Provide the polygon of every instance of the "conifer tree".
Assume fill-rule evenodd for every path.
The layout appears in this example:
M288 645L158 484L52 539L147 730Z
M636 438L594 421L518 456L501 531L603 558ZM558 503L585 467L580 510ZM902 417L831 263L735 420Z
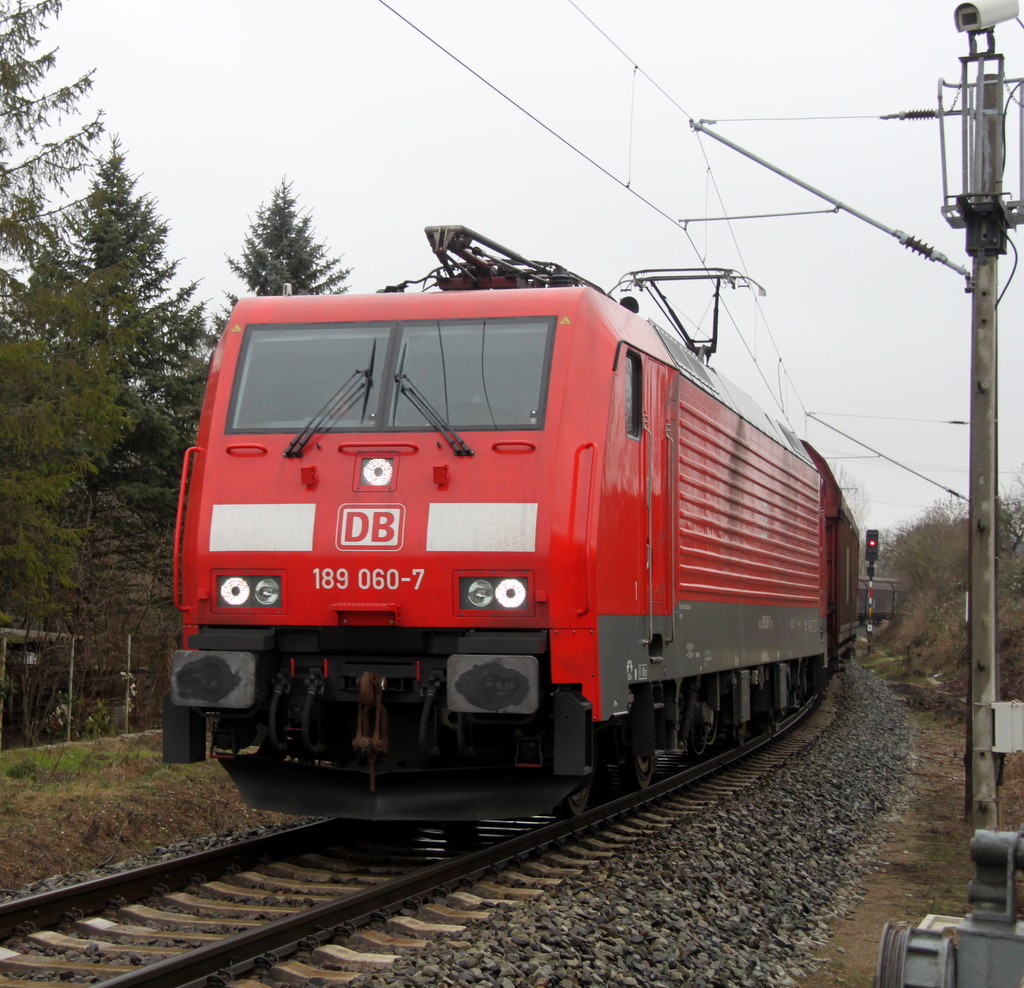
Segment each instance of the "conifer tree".
M293 194L291 183L284 180L273 190L270 205L261 205L245 239L240 260L227 258L228 266L245 284L249 293L260 296L284 294L284 285L289 284L294 294L324 294L341 293L347 290L345 282L352 269L342 267L341 257L333 258L328 255L326 243L316 241L311 215L299 215L297 199Z
M212 340L207 329L203 304L196 301L197 283L174 287L179 262L166 258L168 223L159 216L154 199L137 191L137 178L129 173L119 141L115 138L106 157L99 162L88 196L70 223L70 240L64 264L66 275L99 289L92 300L98 335L126 340L114 375L118 385L117 401L131 419L131 428L101 462L99 479L93 486L118 484L169 521L176 501L181 455L194 439Z
M61 11L61 0L0 0L0 333L0 499L5 506L0 518L0 610L37 619L45 614L54 586L69 579L79 534L61 523L58 512L67 489L90 469L94 457L116 440L124 421L108 371L116 357L117 339L92 340L85 331L88 302L79 285L44 286L30 283L30 275L44 253L56 250L68 215L62 199L71 179L89 164L89 145L101 131L98 118L74 128L68 124L91 85L90 74L47 93L43 87L56 59L53 51L39 51L38 38L46 23Z
M110 367L117 405L129 423L118 441L94 460L94 471L75 485L65 501L65 523L86 533L78 549L73 592L62 595L64 618L88 643L82 660L94 669L106 667L108 656L122 656L125 632L130 630L138 650L159 653L166 648L171 606L172 535L183 451L194 441L210 346L203 304L195 301L196 283L174 286L179 263L166 257L169 228L151 196L140 193L117 138L97 165L88 194L68 222L68 235L61 249L44 256L33 282L84 286L91 299L85 319L94 340L120 340L117 363Z

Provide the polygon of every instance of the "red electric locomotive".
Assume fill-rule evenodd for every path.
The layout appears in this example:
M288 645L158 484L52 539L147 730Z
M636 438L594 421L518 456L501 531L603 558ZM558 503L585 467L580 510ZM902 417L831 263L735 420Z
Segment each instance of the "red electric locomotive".
M210 746L251 806L294 813L377 819L475 819L579 808L598 765L614 762L632 786L648 784L659 751L702 750L717 738L740 739L772 722L826 684L830 667L849 644L856 615L856 534L825 462L703 362L695 348L558 266L533 263L459 226L426 231L443 266L433 275L440 292L404 293L404 285L373 295L266 297L239 301L213 356L197 445L185 455L174 582L184 614L184 650L175 653L165 713L165 760L198 761Z

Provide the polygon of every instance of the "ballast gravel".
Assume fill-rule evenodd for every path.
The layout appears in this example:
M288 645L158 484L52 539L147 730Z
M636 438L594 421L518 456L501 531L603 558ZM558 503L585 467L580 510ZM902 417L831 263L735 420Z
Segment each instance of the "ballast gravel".
M911 757L911 726L904 706L876 676L852 664L833 687L839 707L833 723L810 746L769 775L698 817L641 839L528 904L503 908L493 922L439 942L400 961L389 971L365 976L361 983L412 986L494 985L498 988L604 986L723 988L769 988L795 984L793 978L817 965L810 953L826 938L828 918L846 910L859 895L856 883L869 865L869 845L879 817L905 798L905 781Z

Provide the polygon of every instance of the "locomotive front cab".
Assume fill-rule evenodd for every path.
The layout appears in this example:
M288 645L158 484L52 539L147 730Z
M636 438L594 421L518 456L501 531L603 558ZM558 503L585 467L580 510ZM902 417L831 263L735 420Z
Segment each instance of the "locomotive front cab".
M560 614L556 588L580 583L581 552L563 552L569 509L550 493L567 484L577 440L558 409L565 378L570 316L553 312L552 295L573 301L580 290L245 300L237 306L214 357L197 449L192 452L181 560L185 645L172 659L172 692L165 707L165 759L196 760L206 743L206 721L212 722L211 751L227 767L250 806L294 812L373 818L465 819L547 811L584 782L591 770L591 705L580 683L552 682L552 628L582 623L572 599Z

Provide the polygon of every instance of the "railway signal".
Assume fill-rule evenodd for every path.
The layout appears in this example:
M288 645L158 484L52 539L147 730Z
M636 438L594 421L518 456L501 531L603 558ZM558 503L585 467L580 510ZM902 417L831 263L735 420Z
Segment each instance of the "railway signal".
M867 566L868 583L867 594L866 629L870 651L870 637L873 631L873 581L875 566L878 556L879 530L867 530L865 536L865 559Z

